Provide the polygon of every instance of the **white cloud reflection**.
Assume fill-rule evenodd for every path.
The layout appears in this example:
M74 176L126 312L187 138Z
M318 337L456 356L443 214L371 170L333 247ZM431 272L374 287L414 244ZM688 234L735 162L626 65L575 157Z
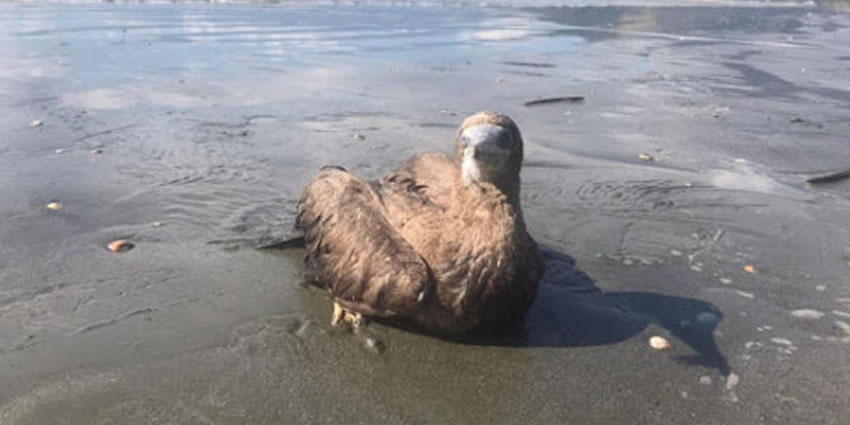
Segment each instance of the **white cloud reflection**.
M534 34L532 27L539 24L526 17L509 17L505 18L498 18L485 21L480 24L479 28L466 31L462 31L459 35L459 39L465 41L497 41L520 40Z

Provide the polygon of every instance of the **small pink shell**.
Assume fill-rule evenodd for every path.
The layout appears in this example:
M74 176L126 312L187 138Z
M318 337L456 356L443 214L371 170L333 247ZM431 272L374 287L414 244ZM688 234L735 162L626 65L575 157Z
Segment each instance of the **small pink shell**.
M119 239L112 242L107 246L109 250L116 253L120 253L128 251L134 247L134 244L126 240Z

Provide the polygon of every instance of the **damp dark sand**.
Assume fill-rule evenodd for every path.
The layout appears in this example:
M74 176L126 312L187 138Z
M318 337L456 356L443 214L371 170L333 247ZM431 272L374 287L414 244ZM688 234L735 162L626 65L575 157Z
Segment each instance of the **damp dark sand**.
M850 50L850 17L846 3L736 7L700 2L703 6L534 8L380 6L37 5L0 4L0 424L552 423L711 423L840 424L850 418L850 250L850 181L809 187L805 179L850 167ZM549 247L549 271L523 334L494 341L446 341L374 324L358 335L329 328L330 304L323 293L301 286L301 251L257 251L251 242L287 233L300 189L322 164L341 164L366 177L377 177L417 151L450 151L455 128L466 114L486 108L509 113L522 126L527 149L522 198L532 234ZM522 106L525 101L554 96L585 96L585 102ZM106 250L107 243L121 237L136 247L119 255ZM646 343L653 334L669 338L673 349L657 352Z

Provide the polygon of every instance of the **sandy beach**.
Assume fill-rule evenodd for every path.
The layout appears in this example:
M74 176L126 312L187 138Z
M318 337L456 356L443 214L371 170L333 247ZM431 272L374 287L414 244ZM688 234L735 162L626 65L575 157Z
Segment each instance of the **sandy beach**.
M850 180L810 185L806 180L850 168L850 18L848 2L594 2L518 2L486 5L471 2L326 4L297 2L276 4L2 3L0 7L0 424L620 424L846 424L850 406ZM303 285L302 250L257 250L257 242L289 235L300 191L321 165L339 164L366 178L379 177L417 152L451 152L455 130L465 116L487 108L513 116L526 139L521 197L530 233L545 246L548 268L523 333L485 341L440 339L375 323L356 333L330 327L331 304L324 292ZM580 95L585 100L524 106L529 100ZM134 248L117 254L106 247L119 238ZM654 335L669 341L669 349L656 350L648 343Z

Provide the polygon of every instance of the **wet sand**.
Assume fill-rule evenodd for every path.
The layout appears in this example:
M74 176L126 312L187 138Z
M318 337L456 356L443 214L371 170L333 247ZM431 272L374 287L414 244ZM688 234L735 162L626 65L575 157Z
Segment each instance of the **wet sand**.
M850 16L845 2L736 7L730 3L652 7L631 3L609 7L489 7L360 5L332 8L312 5L0 5L0 424L557 423L710 423L841 424L850 416L850 245L850 181L813 186L806 179L849 167ZM492 340L448 341L375 324L356 334L330 328L330 303L322 292L303 286L300 250L256 251L253 242L289 233L299 191L321 164L341 164L366 177L378 177L417 151L450 152L455 128L466 114L487 108L507 113L519 123L527 142L522 198L531 233L547 247L548 271L523 333ZM585 102L522 106L526 101L553 96L585 96ZM105 249L109 241L131 240L136 248L118 255ZM656 352L647 343L654 334L670 339L672 349Z

